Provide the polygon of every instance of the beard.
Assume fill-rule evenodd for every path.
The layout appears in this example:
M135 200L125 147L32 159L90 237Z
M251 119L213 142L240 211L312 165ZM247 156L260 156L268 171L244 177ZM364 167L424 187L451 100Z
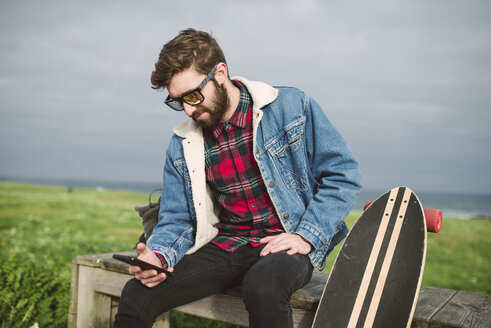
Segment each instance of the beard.
M197 110L191 116L194 121L202 128L213 128L222 121L222 119L227 111L229 104L229 98L226 90L224 86L219 84L215 79L212 79L215 89L214 98L213 96L212 103L213 109L209 107L205 106L198 106ZM204 119L197 119L197 117L204 113L208 113L208 117Z

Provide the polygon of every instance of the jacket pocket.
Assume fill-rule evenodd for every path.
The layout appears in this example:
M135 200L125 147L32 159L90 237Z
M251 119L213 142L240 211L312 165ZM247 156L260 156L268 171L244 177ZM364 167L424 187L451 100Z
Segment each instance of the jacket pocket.
M181 176L186 180L190 182L190 177L185 160L183 159L179 159L181 160L176 160L174 163L174 165Z
M304 127L305 119L301 119L285 127L285 130L278 136L271 141L268 148L278 172L289 189L304 189L308 188L307 168L305 154Z

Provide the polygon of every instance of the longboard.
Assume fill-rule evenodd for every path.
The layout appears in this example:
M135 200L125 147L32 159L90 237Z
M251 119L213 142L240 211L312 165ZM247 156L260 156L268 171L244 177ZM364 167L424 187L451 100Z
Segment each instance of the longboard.
M424 211L418 198L412 190L407 187L398 187L387 192L374 201L361 215L346 238L339 252L325 287L314 318L313 328L351 328L388 327L392 328L410 327L421 285L426 253L427 230ZM441 210L438 217L431 217L433 221L438 219L438 231L441 224Z

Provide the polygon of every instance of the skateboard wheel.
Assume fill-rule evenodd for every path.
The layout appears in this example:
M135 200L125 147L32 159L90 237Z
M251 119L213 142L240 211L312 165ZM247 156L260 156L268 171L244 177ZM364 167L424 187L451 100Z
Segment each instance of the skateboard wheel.
M374 202L372 201L367 201L364 206L364 210L365 210Z
M443 217L442 219L442 211L438 209L436 209L428 208L424 210L425 218L428 232L433 232L438 233L441 229Z

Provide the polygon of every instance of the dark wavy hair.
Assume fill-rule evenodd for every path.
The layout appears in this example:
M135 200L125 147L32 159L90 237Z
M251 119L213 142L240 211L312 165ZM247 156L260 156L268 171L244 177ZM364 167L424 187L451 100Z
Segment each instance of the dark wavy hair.
M180 31L176 37L164 45L160 53L158 61L155 64L155 69L152 73L151 78L152 88L157 89L162 89L168 86L172 78L175 74L192 67L198 72L207 75L216 64L222 62L226 64L225 57L216 40L208 33L190 28L185 30Z

